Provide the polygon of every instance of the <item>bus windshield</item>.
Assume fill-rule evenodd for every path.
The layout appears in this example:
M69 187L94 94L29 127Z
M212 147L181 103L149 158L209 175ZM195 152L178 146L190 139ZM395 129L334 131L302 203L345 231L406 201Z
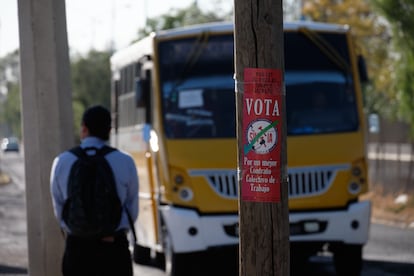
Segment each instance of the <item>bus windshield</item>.
M285 78L287 94L286 98L287 114L287 126L289 135L318 134L352 131L356 130L358 126L358 120L355 95L353 88L347 82L343 75L337 72L321 72L317 71L313 72L303 71L298 72L292 71L286 71Z
M212 36L202 33L199 37L161 42L159 46L160 68L161 85L162 89L164 129L167 138L179 139L188 138L234 138L236 134L235 127L235 105L233 73L233 37L229 35Z
M236 138L236 122L234 83L233 35L208 35L203 33L197 37L174 40L161 41L158 46L160 65L160 78L161 82L164 129L166 137L172 139L217 138ZM358 127L358 118L352 74L340 67L319 47L301 32L285 32L285 73L287 128L287 135L308 135L355 131ZM337 33L320 33L319 35L335 50L337 55L349 63L349 56L345 34Z

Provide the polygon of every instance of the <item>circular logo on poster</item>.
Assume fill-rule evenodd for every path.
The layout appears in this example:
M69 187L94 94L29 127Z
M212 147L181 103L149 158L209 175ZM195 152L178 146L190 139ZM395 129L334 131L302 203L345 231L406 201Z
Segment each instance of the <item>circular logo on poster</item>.
M273 126L271 121L263 119L259 119L251 122L247 130L247 139L250 147L258 154L267 154L276 146L277 142L277 129Z

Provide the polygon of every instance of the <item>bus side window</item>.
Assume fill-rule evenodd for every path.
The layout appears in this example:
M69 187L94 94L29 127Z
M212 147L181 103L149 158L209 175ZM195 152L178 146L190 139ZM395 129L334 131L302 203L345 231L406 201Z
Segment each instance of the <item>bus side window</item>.
M135 78L135 97L136 107L139 108L144 108L145 110L145 121L146 123L150 123L151 119L151 96L150 98L151 92L151 71L150 69L148 70L142 70L139 75L141 75Z
M120 81L118 80L114 80L113 83L113 92L111 95L112 99L111 100L112 105L111 109L113 110L112 121L113 119L113 127L116 133L118 132L119 124L119 100L120 90L119 92L120 85Z
M147 98L149 93L146 90L148 85L146 83L147 81L141 78L136 78L135 83L135 91L136 107L146 107L147 102L146 98Z

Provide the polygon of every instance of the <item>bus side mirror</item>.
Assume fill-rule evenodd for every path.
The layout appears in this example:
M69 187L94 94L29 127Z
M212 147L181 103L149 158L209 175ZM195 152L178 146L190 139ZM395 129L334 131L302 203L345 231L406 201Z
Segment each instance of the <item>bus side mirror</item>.
M358 68L359 76L361 83L365 83L369 81L367 69L365 58L361 55L358 55Z
M149 93L149 81L145 79L139 78L137 78L135 82L135 97L136 107L148 107Z

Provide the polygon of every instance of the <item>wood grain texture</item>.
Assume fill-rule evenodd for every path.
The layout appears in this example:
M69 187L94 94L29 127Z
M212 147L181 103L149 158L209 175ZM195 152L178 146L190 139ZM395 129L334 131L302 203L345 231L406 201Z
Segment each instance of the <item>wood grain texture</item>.
M288 209L286 136L286 120L284 84L283 85L283 95L282 112L283 124L282 128L281 189L281 201L277 203L251 202L239 200L240 228L240 276L289 275L289 232ZM243 73L245 68L264 68L281 69L284 76L283 39L283 21L282 0L238 0L234 1L235 13L235 65L237 124L238 147L239 151L238 160L238 167L241 168L242 148L243 150L242 139L243 131L242 127L243 93ZM241 191L241 185L239 176L239 191Z

